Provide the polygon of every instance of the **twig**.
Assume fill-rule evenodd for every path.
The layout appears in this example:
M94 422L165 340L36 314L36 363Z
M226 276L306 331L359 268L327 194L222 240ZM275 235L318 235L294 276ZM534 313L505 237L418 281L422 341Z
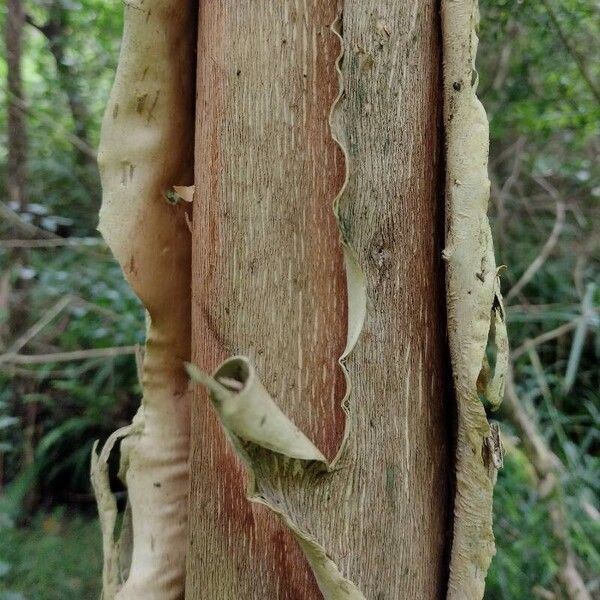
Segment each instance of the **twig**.
M4 220L20 230L24 234L34 237L51 238L59 237L54 234L38 227L23 220L19 214L3 202L0 202L0 216Z
M533 277L543 265L556 245L565 222L565 203L557 199L556 204L556 216L554 225L551 233L538 255L532 262L516 283L512 287L508 292L505 298L506 303L519 294L523 288Z
M95 359L91 359L84 362L78 367L74 368L54 369L36 369L34 364L30 367L24 366L23 367L13 364L4 364L0 363L0 371L12 377L17 376L26 379L45 379L49 380L63 378L75 379L90 371L103 362L104 357L100 357Z
M571 389L576 377L586 336L588 329L593 323L596 317L593 303L593 299L595 290L595 285L591 282L587 287L582 303L581 311L582 315L578 321L568 361L567 368L563 382L563 391L566 395Z
M564 31L553 9L547 0L542 0L542 3L546 9L553 25L562 43L574 60L580 73L596 100L600 102L600 89L596 85L589 74L583 59L571 43Z
M13 354L5 354L0 357L0 363L21 364L38 364L84 360L95 358L109 358L131 354L135 354L137 346L124 346L120 347L115 347L95 349L88 349L66 352L59 352L44 354L33 355Z
M111 310L99 306L73 295L67 295L62 298L46 311L41 318L8 347L5 354L13 355L18 354L23 347L36 336L66 308L71 304L82 306L114 321L118 320L119 316ZM0 356L0 363L2 359Z
M552 396L544 371L539 355L535 347L531 346L528 349L528 353L529 357L539 389L547 405L552 406Z
M67 296L62 298L57 302L32 326L11 344L7 349L6 354L12 355L17 353L32 339L36 336L59 314L72 302L72 297Z
M0 351L4 351L5 347L5 336L8 331L7 325L9 312L10 302L11 283L10 280L10 270L6 270L0 278Z
M103 239L94 237L76 238L69 238L43 239L36 239L32 240L26 239L14 239L0 240L0 248L45 248L72 247L76 248L81 247L100 246L105 248L106 244Z
M538 488L541 494L548 499L553 536L560 545L561 563L559 574L569 600L591 600L591 595L586 588L583 579L576 566L576 558L568 536L568 515L565 503L564 494L560 481L560 476L566 471L560 459L549 448L534 423L528 416L522 405L515 388L511 370L507 374L505 401L503 405L507 415L513 423L521 436L525 452L534 468L539 481Z
M513 146L513 155L514 157L512 169L510 174L505 181L500 190L499 196L499 200L503 205L505 198L518 178L523 160L523 151L527 138L521 135Z
M521 135L515 141L511 143L501 151L498 155L494 157L490 157L490 168L494 167L500 164L507 158L511 156L514 152L515 146L520 145L521 143Z
M525 340L521 345L511 352L511 357L512 361L515 361L523 355L528 352L531 347L535 347L539 345L560 337L568 333L576 328L580 318L577 318L549 331L543 333L533 338Z
M69 142L78 150L83 154L94 161L97 161L97 153L86 141L68 131L63 127L41 113L38 112L33 115L41 121L45 123L55 131L60 132L65 138ZM8 93L10 100L24 113L32 116L33 112L29 106L20 98L9 92Z

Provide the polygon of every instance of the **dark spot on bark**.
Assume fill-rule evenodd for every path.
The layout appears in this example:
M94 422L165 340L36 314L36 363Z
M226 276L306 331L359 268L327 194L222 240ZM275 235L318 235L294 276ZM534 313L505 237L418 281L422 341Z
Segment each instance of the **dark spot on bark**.
M116 119L118 115L119 111L119 105L118 103L114 106L112 115L113 119Z
M133 275L137 275L137 270L134 255L131 255L128 266L128 273Z
M396 491L397 469L395 465L391 464L386 467L386 482L385 484L386 494L391 507L395 509L396 501Z
M457 91L457 92L461 90L462 86L461 82L454 82L453 85L454 90Z
M146 100L147 100L148 95L147 93L137 97L136 102L136 113L140 114L143 112Z
M161 488L161 483L159 482L154 482L153 484L155 488Z
M153 117L153 113L157 105L160 93L160 90L157 90L152 104L148 111L147 122L148 123L150 122Z
M129 181L129 168L131 163L127 161L122 161L121 166L121 185L125 187L128 185Z

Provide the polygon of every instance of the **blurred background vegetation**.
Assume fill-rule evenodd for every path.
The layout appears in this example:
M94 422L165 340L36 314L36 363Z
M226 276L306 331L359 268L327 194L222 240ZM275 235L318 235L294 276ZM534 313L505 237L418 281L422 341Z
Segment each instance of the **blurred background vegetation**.
M95 230L100 194L95 159L100 123L116 64L122 21L121 4L102 0L7 0L0 10L0 27L9 46L21 39L21 81L7 83L9 51L0 58L0 282L0 600L63 600L99 597L100 536L87 476L91 443L129 421L140 395L136 373L135 346L143 341L143 313ZM593 0L481 0L480 91L491 121L491 210L499 263L507 266L503 276L512 353L512 372L504 405L498 414L507 452L495 499L495 527L498 549L488 581L486 599L543 598L600 598L599 426L600 422L600 286L600 5ZM13 105L12 124L22 141L19 164L9 164L9 103ZM588 596L575 595L584 583Z

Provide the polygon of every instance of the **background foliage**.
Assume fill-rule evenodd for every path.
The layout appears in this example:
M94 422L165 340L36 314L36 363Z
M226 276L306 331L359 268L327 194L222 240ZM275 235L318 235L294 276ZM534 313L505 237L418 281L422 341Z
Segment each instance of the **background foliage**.
M498 554L492 565L486 597L492 599L568 597L559 576L567 548L592 597L600 595L599 431L600 419L599 328L600 284L600 170L598 166L600 108L599 5L591 0L483 0L479 61L480 91L491 121L492 215L499 263L507 265L504 279L513 361L514 392L529 421L537 428L546 447L561 461L553 486L536 469L521 429L507 408L498 413L508 452L498 483L495 505ZM16 339L56 308L56 314L20 351L23 355L130 346L143 341L143 314L106 249L93 240L100 193L94 163L72 144L74 134L92 149L97 145L100 121L115 67L122 22L121 5L103 0L28 0L23 73L27 115L27 192L30 210L43 228L56 216L73 218L68 233L78 244L71 248L13 249L0 242L0 352L7 352ZM100 563L99 539L87 474L91 440L105 436L130 418L139 396L133 354L30 365L0 361L0 599L97 598ZM0 110L0 201L5 201L6 157L6 114ZM60 38L53 47L41 28L49 22L61 23ZM558 502L564 508L565 534L561 539L552 517ZM0 223L2 240L23 237L19 231ZM74 116L69 100L78 98L85 112ZM0 105L7 106L6 89L0 85ZM6 63L0 59L0 81L6 78ZM0 26L3 30L7 13L1 8ZM550 339L535 342L545 332Z

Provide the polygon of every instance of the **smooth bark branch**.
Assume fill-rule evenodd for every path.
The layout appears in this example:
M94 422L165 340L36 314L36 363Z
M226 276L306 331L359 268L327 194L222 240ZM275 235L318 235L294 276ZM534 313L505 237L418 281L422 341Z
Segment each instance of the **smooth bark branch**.
M272 486L288 517L317 540L340 570L368 598L438 598L445 594L446 582L452 421L445 334L443 271L440 258L443 240L443 165L441 159L441 66L438 6L433 0L412 4L348 0L343 8L343 77L345 97L335 110L335 131L348 155L347 165L333 139L327 118L339 88L334 66L340 43L329 29L339 7L316 1L238 2L234 9L222 0L210 0L200 4L196 155L196 194L193 223L192 353L195 363L208 372L230 354L247 354L280 409L331 459L341 444L345 416L339 406L346 389L338 360L343 350L348 325L342 247L332 205L348 168L348 181L338 205L341 232L355 253L366 280L367 314L360 339L346 363L352 388L349 399L348 438L335 472L318 477L285 474ZM206 393L198 388L193 409L191 463L190 533L186 598L323 598L291 532L265 507L247 502L244 472L227 442Z

